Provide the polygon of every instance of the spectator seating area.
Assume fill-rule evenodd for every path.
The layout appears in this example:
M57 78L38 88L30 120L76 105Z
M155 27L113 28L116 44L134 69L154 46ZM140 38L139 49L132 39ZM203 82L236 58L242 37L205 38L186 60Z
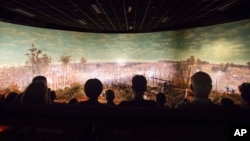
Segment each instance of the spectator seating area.
M82 140L97 141L138 141L136 140L151 141L180 140L180 139L193 140L228 140L236 127L250 127L250 110L242 108L232 109L215 109L211 110L201 109L186 110L178 109L146 108L138 107L107 107L79 105L58 105L22 104L2 104L0 107L0 140L6 140L11 141L18 140L55 141L53 140L64 141L78 141Z

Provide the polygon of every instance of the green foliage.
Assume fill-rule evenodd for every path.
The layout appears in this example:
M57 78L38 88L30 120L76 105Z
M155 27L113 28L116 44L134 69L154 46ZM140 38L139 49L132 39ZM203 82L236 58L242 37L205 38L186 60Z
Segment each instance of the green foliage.
M69 100L73 98L77 98L83 96L84 96L83 87L80 83L74 83L70 85L70 86L63 89L60 89L56 91L57 97L57 99L64 99Z
M247 62L247 66L250 71L250 62Z
M87 62L86 58L82 57L81 56L80 62L81 64L85 64Z
M43 67L48 67L50 63L51 65L52 61L52 58L46 54L42 54L44 55L41 57L42 62L41 62Z
M191 57L186 60L186 61L188 65L194 65L195 63L195 57L193 56L189 56Z
M32 70L32 71L34 74L38 74L41 73L42 69L46 69L52 61L52 58L46 54L42 54L44 50L43 50L36 48L34 44L33 43L30 49L28 49L28 53L25 54L28 58L27 62L26 60L26 65L31 66Z
M71 56L66 54L65 52L60 58L60 60L58 61L62 62L63 65L67 65L71 60Z

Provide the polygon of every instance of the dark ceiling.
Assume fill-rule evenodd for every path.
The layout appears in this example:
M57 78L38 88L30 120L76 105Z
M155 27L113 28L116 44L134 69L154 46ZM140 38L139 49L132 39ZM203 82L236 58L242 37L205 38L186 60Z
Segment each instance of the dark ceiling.
M79 31L88 32L124 33L125 32L149 32L170 30L211 25L240 20L250 18L250 0L2 0L0 4L0 20L8 22L40 27L58 29Z

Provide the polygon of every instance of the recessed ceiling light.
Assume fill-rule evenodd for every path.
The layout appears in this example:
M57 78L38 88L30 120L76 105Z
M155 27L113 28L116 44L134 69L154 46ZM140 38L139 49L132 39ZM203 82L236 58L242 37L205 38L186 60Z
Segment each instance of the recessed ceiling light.
M84 25L87 25L85 24L87 23L82 20L77 20L78 22Z
M131 13L132 9L132 6L129 6L128 8L128 12Z
M16 12L29 17L34 17L36 16L28 12L17 8L18 9L14 9L15 12L16 10Z
M91 6L97 14L101 14L102 13L101 10L96 6L98 5L92 4Z
M164 17L161 22L163 23L167 21L168 19L168 17Z

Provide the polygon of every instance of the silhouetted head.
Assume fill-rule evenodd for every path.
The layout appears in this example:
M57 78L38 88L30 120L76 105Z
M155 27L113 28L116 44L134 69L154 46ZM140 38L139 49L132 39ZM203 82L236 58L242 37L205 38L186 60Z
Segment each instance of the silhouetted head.
M239 86L239 90L241 94L241 96L245 103L249 106L250 106L250 83L243 83Z
M138 93L142 94L146 91L147 87L147 82L146 78L142 75L135 75L132 79L132 88L133 90L137 95Z
M84 91L87 97L91 99L96 99L96 101L98 97L101 93L103 89L103 87L102 82L98 79L94 78L96 79L91 79L87 80L84 87Z
M17 98L18 94L19 93L14 92L10 92L12 93L9 93L7 97L5 98L4 102L7 103L14 103L16 98Z
M72 98L68 103L69 104L78 104L78 100L76 98Z
M52 102L56 99L56 95L55 91L50 91L49 95L50 97L51 102Z
M221 105L225 107L230 108L235 107L235 105L234 101L228 98L222 98L221 101Z
M165 94L161 93L158 93L156 96L156 101L159 105L164 106L166 102L166 98Z
M0 103L3 103L5 99L3 94L0 94Z
M34 82L32 83L28 86L24 92L22 97L21 100L22 103L33 103L44 104L48 104L49 102L48 94L46 93L48 93L48 89L46 85L45 86L44 82Z
M191 83L190 87L193 92L194 96L194 97L199 98L208 98L209 95L212 88L212 81L211 77L206 73L201 71L200 72L196 72L195 74L191 76Z
M44 76L37 76L32 79L32 83L35 82L44 82L47 86L47 78Z
M105 93L107 101L113 101L115 97L114 91L109 89L109 91L108 89Z

